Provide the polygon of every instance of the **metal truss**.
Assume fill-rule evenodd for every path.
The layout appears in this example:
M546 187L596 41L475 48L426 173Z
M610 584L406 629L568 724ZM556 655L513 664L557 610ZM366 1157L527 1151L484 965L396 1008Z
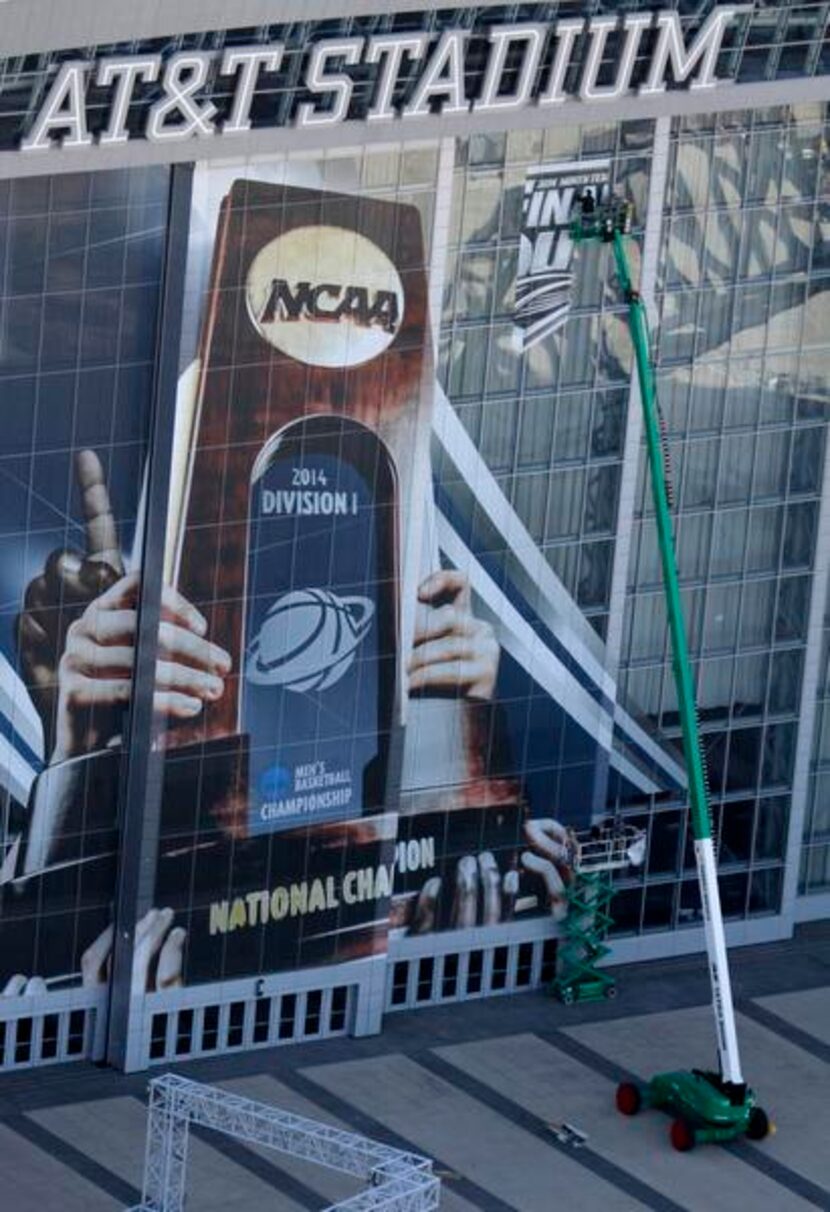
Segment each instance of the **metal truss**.
M347 1200L328 1206L323 1212L376 1212L427 1212L440 1207L440 1180L433 1175L431 1159L391 1148L366 1138L173 1074L151 1080L142 1203L130 1212L180 1212L184 1211L189 1127L192 1123L229 1135L235 1139L270 1148L365 1180L368 1188Z

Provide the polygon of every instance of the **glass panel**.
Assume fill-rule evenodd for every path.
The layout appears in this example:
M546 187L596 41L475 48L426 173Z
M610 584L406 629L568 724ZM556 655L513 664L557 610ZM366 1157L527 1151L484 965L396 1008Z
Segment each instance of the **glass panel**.
M772 711L796 711L798 707L798 697L801 693L801 669L803 654L800 648L791 648L783 652L774 652L772 660L772 672L769 676L769 698L768 709Z
M740 585L729 585L727 586L712 586L708 592L706 609L704 637L704 649L708 652L734 648L736 642L738 619L738 607L740 599Z
M735 663L735 679L733 703L733 713L736 718L744 718L761 715L764 709L764 701L769 665L768 654L739 658Z
M789 640L802 639L806 632L809 597L810 581L808 577L792 577L781 581L776 614L775 637L780 640Z
M729 754L726 772L725 788L726 792L753 789L757 785L761 748L762 729L758 728L743 728L731 731L729 745Z
M683 509L714 505L721 449L719 440L712 439L703 441L690 442L685 449L683 465Z
M738 643L739 648L768 644L770 640L774 613L776 585L775 581L769 580L752 583L747 587L742 597Z
M745 211L742 240L742 250L739 268L739 276L744 279L765 276L771 274L776 258L776 211L768 208Z
M782 510L777 507L751 510L746 555L746 572L751 573L767 572L777 570L779 565L782 523Z
M768 726L764 740L762 770L762 779L763 785L771 788L791 781L796 738L796 727L794 723L780 723Z
M549 494L545 535L547 540L569 536L577 536L580 531L583 507L583 492L585 473L580 469L571 471L560 471L550 476Z
M721 444L721 468L718 494L720 505L745 503L749 499L752 474L752 456L753 440L751 436L744 435L723 437Z
M683 822L681 812L659 812L654 816L649 843L647 866L648 874L674 874L678 868L680 839Z
M784 858L787 839L786 835L789 815L789 800L785 797L762 798L758 806L757 823L754 852L755 861Z
M743 567L747 534L748 512L744 510L731 510L721 512L713 532L713 538L710 569L711 577L727 575L739 576Z
M649 884L645 891L643 907L643 931L667 929L671 926L674 913L675 885L671 883Z
M780 912L780 907L783 878L782 868L776 868L756 870L752 874L750 884L748 910L750 915L757 915Z
M679 518L677 529L678 560L679 572L682 579L697 580L705 578L709 567L710 544L713 525L713 514L687 514ZM659 577L659 568L655 568L655 575Z
M721 866L734 862L748 862L752 853L753 835L756 805L756 800L744 800L732 803L724 803L722 811L719 856L719 862Z
M789 483L790 493L820 493L825 441L825 427L817 428L812 427L795 432L793 439L792 459Z

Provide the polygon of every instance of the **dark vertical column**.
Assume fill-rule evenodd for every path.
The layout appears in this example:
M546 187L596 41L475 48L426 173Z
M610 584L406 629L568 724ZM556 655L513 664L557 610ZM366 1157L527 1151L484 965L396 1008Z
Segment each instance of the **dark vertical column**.
M145 528L142 549L142 571L132 703L125 735L125 760L122 767L119 865L115 907L115 924L106 1059L118 1068L130 1068L131 976L135 927L141 916L151 907L154 889L163 770L161 761L151 761L154 686L164 558L164 546L175 415L193 171L190 165L173 167L172 174L151 423L148 449Z

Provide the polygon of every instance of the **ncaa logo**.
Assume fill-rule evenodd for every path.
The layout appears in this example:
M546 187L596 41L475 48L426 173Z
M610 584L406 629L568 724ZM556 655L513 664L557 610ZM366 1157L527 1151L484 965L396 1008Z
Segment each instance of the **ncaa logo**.
M257 253L248 272L246 298L249 317L260 335L276 349L304 363L322 367L344 367L360 365L380 355L395 338L403 319L404 293L401 279L392 261L377 245L354 230L326 225L296 227L268 243Z
M326 689L336 684L353 664L359 646L371 627L375 611L373 603L365 597L339 597L328 590L306 589L283 594L268 610L259 632L248 648L245 672L248 682L262 686L281 686L296 692Z

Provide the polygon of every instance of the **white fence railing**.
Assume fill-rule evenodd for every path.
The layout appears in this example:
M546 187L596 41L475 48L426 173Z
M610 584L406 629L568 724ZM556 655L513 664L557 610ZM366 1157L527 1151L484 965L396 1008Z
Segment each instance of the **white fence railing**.
M132 1071L214 1055L347 1035L370 1035L381 1031L383 1014L534 989L551 981L555 974L555 924L549 919L534 919L507 925L418 936L392 936L387 954L343 964L150 994L135 1000L131 1018L127 1070ZM53 991L42 997L0 998L0 1071L85 1059L100 1059L104 1056L108 989Z
M0 997L0 1071L10 1071L77 1060L98 1059L103 1056L108 996L108 988L103 986L92 989L82 988L50 992L42 996Z
M552 920L539 918L524 922L477 929L472 937L469 931L402 937L390 941L386 979L385 1011L397 1011L530 990L551 982L555 975L556 951L556 928Z

